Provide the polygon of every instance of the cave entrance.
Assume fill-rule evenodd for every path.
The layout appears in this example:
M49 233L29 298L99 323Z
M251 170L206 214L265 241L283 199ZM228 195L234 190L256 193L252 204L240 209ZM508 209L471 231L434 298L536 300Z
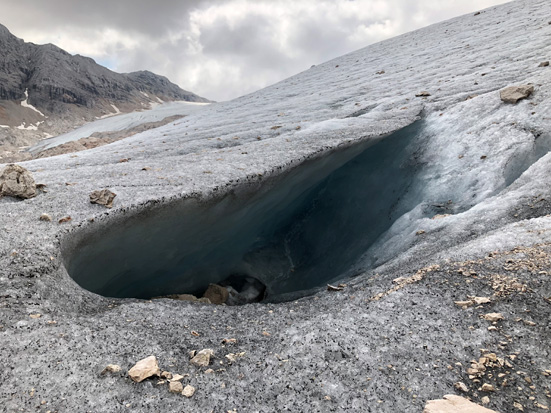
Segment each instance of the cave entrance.
M215 200L187 199L145 209L129 217L120 216L109 223L83 230L64 242L63 253L68 274L83 288L103 296L147 298L177 294L193 294L200 297L211 283L231 284L231 276L243 282L257 280L266 289L261 298L274 301L292 299L309 293L318 287L347 275L360 257L416 200L410 193L411 202L403 202L419 165L415 163L413 137L418 136L420 121L375 142L364 142L303 163L286 173L259 183L248 183Z

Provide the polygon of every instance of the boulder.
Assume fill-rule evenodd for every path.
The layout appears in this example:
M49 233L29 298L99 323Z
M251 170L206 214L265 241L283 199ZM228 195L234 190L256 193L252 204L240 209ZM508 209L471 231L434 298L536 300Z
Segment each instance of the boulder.
M144 359L143 359L138 362L129 370L128 374L132 380L139 383L147 378L154 376L159 376L161 372L159 368L157 360L155 356L150 356Z
M226 288L216 284L209 284L208 289L204 292L203 298L209 299L212 304L216 304L218 305L225 304L228 298L229 294L228 290Z
M0 177L0 196L9 196L24 199L28 199L36 196L36 184L30 172L19 165L11 164L5 167Z
M97 190L91 193L89 197L92 204L97 204L102 205L108 208L112 208L114 199L116 196L116 194L106 189L102 190Z
M516 104L520 100L524 99L530 96L534 91L534 86L530 85L521 85L515 86L508 87L500 91L500 96L502 101L508 103Z
M464 398L454 395L446 395L442 400L434 400L428 401L422 413L496 413L496 412L471 402Z

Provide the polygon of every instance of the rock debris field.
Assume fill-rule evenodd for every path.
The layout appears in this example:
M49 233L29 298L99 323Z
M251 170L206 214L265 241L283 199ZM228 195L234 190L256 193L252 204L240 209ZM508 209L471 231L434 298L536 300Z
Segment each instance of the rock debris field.
M22 172L4 164L0 200L0 410L10 412L152 412L165 411L238 412L479 412L546 412L551 406L551 203L551 69L545 63L551 59L551 3L541 0L524 0L467 15L379 43L315 67L272 86L229 102L213 104L177 121L92 150L19 163L31 175L24 186L30 197L18 197L5 176ZM180 294L199 296L210 284L220 284L233 272L245 273L267 287L263 301L244 305L219 305L168 298ZM94 270L79 280L83 250L94 252ZM109 286L103 296L90 291Z

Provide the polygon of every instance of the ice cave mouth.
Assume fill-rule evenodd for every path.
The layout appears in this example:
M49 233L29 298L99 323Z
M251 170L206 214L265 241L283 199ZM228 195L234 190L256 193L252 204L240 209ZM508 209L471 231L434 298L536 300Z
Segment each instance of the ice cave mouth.
M97 228L93 225L65 241L62 249L66 268L70 276L83 288L106 297L147 299L178 294L191 294L200 297L211 283L231 287L240 293L252 286L258 296L244 298L244 302L267 300L281 301L308 294L318 287L350 274L358 260L395 220L420 201L411 188L413 178L420 167L415 155L417 145L411 141L423 124L419 121L380 140L360 143L305 162L289 171L264 182L249 182L214 200L190 199L175 201L168 205L152 207Z

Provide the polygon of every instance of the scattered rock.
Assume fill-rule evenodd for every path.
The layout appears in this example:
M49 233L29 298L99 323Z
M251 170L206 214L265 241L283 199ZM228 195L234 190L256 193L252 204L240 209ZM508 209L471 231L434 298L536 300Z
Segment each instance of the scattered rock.
M242 352L240 353L231 353L226 355L225 358L227 359L232 363L236 362L238 358L244 357L245 353L246 352Z
M68 216L61 218L58 222L59 224L66 223L72 220L73 219L69 216Z
M454 303L458 306L464 309L465 309L473 305L472 301L468 300L469 301L455 301Z
M454 385L455 388L460 391L466 393L468 392L468 388L465 383L461 382L456 382Z
M195 354L195 356L190 360L191 364L192 364L198 367L206 367L210 364L210 360L214 355L214 351L211 349L203 349Z
M517 410L524 411L523 405L517 402L514 402L513 405Z
M103 370L101 373L102 375L108 373L118 373L121 371L121 367L119 365L113 364L108 364Z
M426 231L422 230L420 230L416 232L416 234L417 236L422 235L426 233Z
M35 314L30 314L29 317L33 319L37 319L41 317L42 315L37 313Z
M150 356L144 359L143 359L138 362L130 369L128 373L131 379L135 382L140 382L150 377L155 376L159 376L161 372L159 368L157 360L155 356Z
M379 75L385 74L385 71L383 70L379 71L377 71L376 74Z
M538 67L547 67L551 64L550 63L549 61L543 61L545 62L541 62Z
M209 284L209 286L203 295L203 298L207 298L212 304L220 305L225 304L229 296L229 292L228 292L227 288L221 286L217 284Z
M484 304L491 303L491 299L487 297L474 297L473 300L476 305L480 305Z
M417 97L428 97L432 95L430 93L426 91L422 91L415 95Z
M190 398L193 396L196 390L195 387L191 386L192 385L188 385L183 389L182 393L185 397Z
M496 322L504 319L503 315L500 313L489 313L484 315L483 314L483 318L488 321L492 322Z
M446 395L442 400L434 400L428 401L422 413L496 413L496 412L471 402L464 398L454 395Z
M170 379L168 380L172 379L173 376L171 372L165 371L163 371L160 375L160 377L166 379Z
M224 338L221 343L222 343L222 345L236 344L237 343L237 339L233 338L228 338L230 339Z
M179 374L177 374L173 376L169 379L172 381L177 382L175 381L180 381L184 379L184 376Z
M50 222L52 221L52 217L48 214L44 213L40 216L39 220L41 221Z
M91 193L89 197L90 197L90 203L95 204L102 205L108 208L112 208L114 199L116 196L116 194L106 189L102 190L97 190Z
M493 385L486 383L484 383L481 387L481 389L479 390L486 392L493 392L495 391L495 387Z
M180 394L182 393L184 389L182 383L178 381L171 381L169 384L169 390L171 393L175 393Z
M516 104L520 100L524 99L530 96L534 91L534 86L530 85L522 85L518 86L514 86L508 87L500 91L500 96L502 101L508 103Z
M9 196L22 199L28 199L36 196L36 185L32 176L28 170L18 165L12 164L8 164L4 169L0 177L0 196Z
M485 396L481 398L481 401L483 405L486 405L490 403L490 398L487 396Z

